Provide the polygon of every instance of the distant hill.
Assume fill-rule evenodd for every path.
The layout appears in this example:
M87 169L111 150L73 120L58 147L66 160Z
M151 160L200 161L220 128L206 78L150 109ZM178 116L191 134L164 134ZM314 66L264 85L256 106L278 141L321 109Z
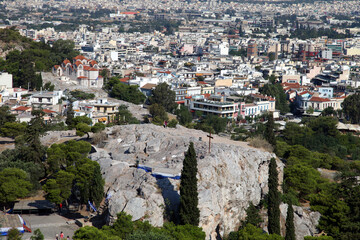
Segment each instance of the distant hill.
M8 53L13 50L17 50L21 51L29 47L30 47L32 40L26 37L22 36L19 32L14 29L16 28L7 28L3 29L0 29L0 57L5 58Z

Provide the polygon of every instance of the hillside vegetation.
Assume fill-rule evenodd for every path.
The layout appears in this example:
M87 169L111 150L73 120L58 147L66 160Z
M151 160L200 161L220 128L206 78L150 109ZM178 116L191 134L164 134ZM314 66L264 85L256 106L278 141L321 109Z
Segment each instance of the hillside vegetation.
M0 58L0 71L5 71L13 75L13 83L14 87L30 87L30 89L39 89L42 85L42 80L40 75L38 72L51 70L51 67L62 62L66 58L71 59L80 53L74 50L74 43L69 40L57 40L52 46L41 42L35 42L30 39L20 35L20 33L13 28L6 29L0 29L0 45L3 50L2 54L3 58Z

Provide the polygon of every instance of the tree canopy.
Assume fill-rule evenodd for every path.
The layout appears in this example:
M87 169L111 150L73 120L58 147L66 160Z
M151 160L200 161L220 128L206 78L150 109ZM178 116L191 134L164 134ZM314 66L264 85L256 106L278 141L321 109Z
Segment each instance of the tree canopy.
M7 203L15 201L18 198L22 198L27 196L30 191L32 187L27 174L26 172L20 169L14 168L7 168L0 171L0 203Z
M166 82L158 84L152 92L152 96L149 99L151 104L158 104L165 108L166 111L171 113L176 109L177 105L175 101L175 92L171 90L170 86L169 86Z
M286 95L280 83L275 83L277 84L266 84L261 88L259 89L262 94L270 96L276 98L275 106L278 111L279 109L281 114L284 114L290 111L289 103L288 103Z
M164 223L163 227L158 228L154 227L147 221L132 221L132 216L122 212L117 215L117 219L112 226L104 226L101 230L94 227L83 227L77 230L74 235L74 240L98 240L96 239L115 240L154 240L205 240L205 234L201 228L187 224L188 225L176 225L170 222Z
M0 61L0 70L8 72L12 74L14 87L23 87L27 88L28 86L32 89L39 89L43 86L41 75L36 73L40 71L48 71L55 65L60 65L64 59L71 59L80 53L74 50L75 45L72 41L59 39L51 46L42 42L36 42L20 35L18 31L12 28L8 29L0 29L0 35L5 37L0 39L7 41L9 46L13 46L17 44L21 45L24 49L23 51L15 50L11 50L7 55L5 61Z
M110 96L115 98L136 104L143 104L146 98L145 95L140 92L137 86L133 85L130 85L130 86L120 82L119 82L112 86L112 87L110 91Z
M343 112L345 115L346 119L347 119L352 122L350 123L359 124L360 122L360 93L356 93L345 98L342 104Z

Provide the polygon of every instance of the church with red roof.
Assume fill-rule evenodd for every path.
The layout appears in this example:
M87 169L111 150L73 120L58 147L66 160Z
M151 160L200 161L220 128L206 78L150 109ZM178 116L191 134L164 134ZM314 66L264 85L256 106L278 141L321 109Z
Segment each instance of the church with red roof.
M91 59L88 59L82 55L78 55L72 59L72 62L66 58L61 65L55 65L52 70L53 74L63 79L77 82L81 86L97 88L102 88L103 84L103 77L99 73L100 69L97 62Z

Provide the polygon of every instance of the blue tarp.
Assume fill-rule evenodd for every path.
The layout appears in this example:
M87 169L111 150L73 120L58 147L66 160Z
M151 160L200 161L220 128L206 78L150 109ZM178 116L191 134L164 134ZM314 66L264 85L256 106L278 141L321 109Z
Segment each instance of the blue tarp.
M92 204L90 201L88 201L90 208L94 210L93 211L97 212L97 210Z
M170 179L180 180L181 178L181 176L173 176L175 175L169 176L169 174L154 173L150 174L157 179L172 178ZM149 167L142 165L138 165L137 168L140 169L141 169L147 172L151 172L154 170L150 167Z
M155 174L150 174L157 179L172 178L170 179L180 180L181 178L181 176L169 176L163 175L159 173L153 173Z
M153 170L151 169L153 168L142 165L138 165L137 167L138 169L142 169L146 171L146 172L150 172Z

